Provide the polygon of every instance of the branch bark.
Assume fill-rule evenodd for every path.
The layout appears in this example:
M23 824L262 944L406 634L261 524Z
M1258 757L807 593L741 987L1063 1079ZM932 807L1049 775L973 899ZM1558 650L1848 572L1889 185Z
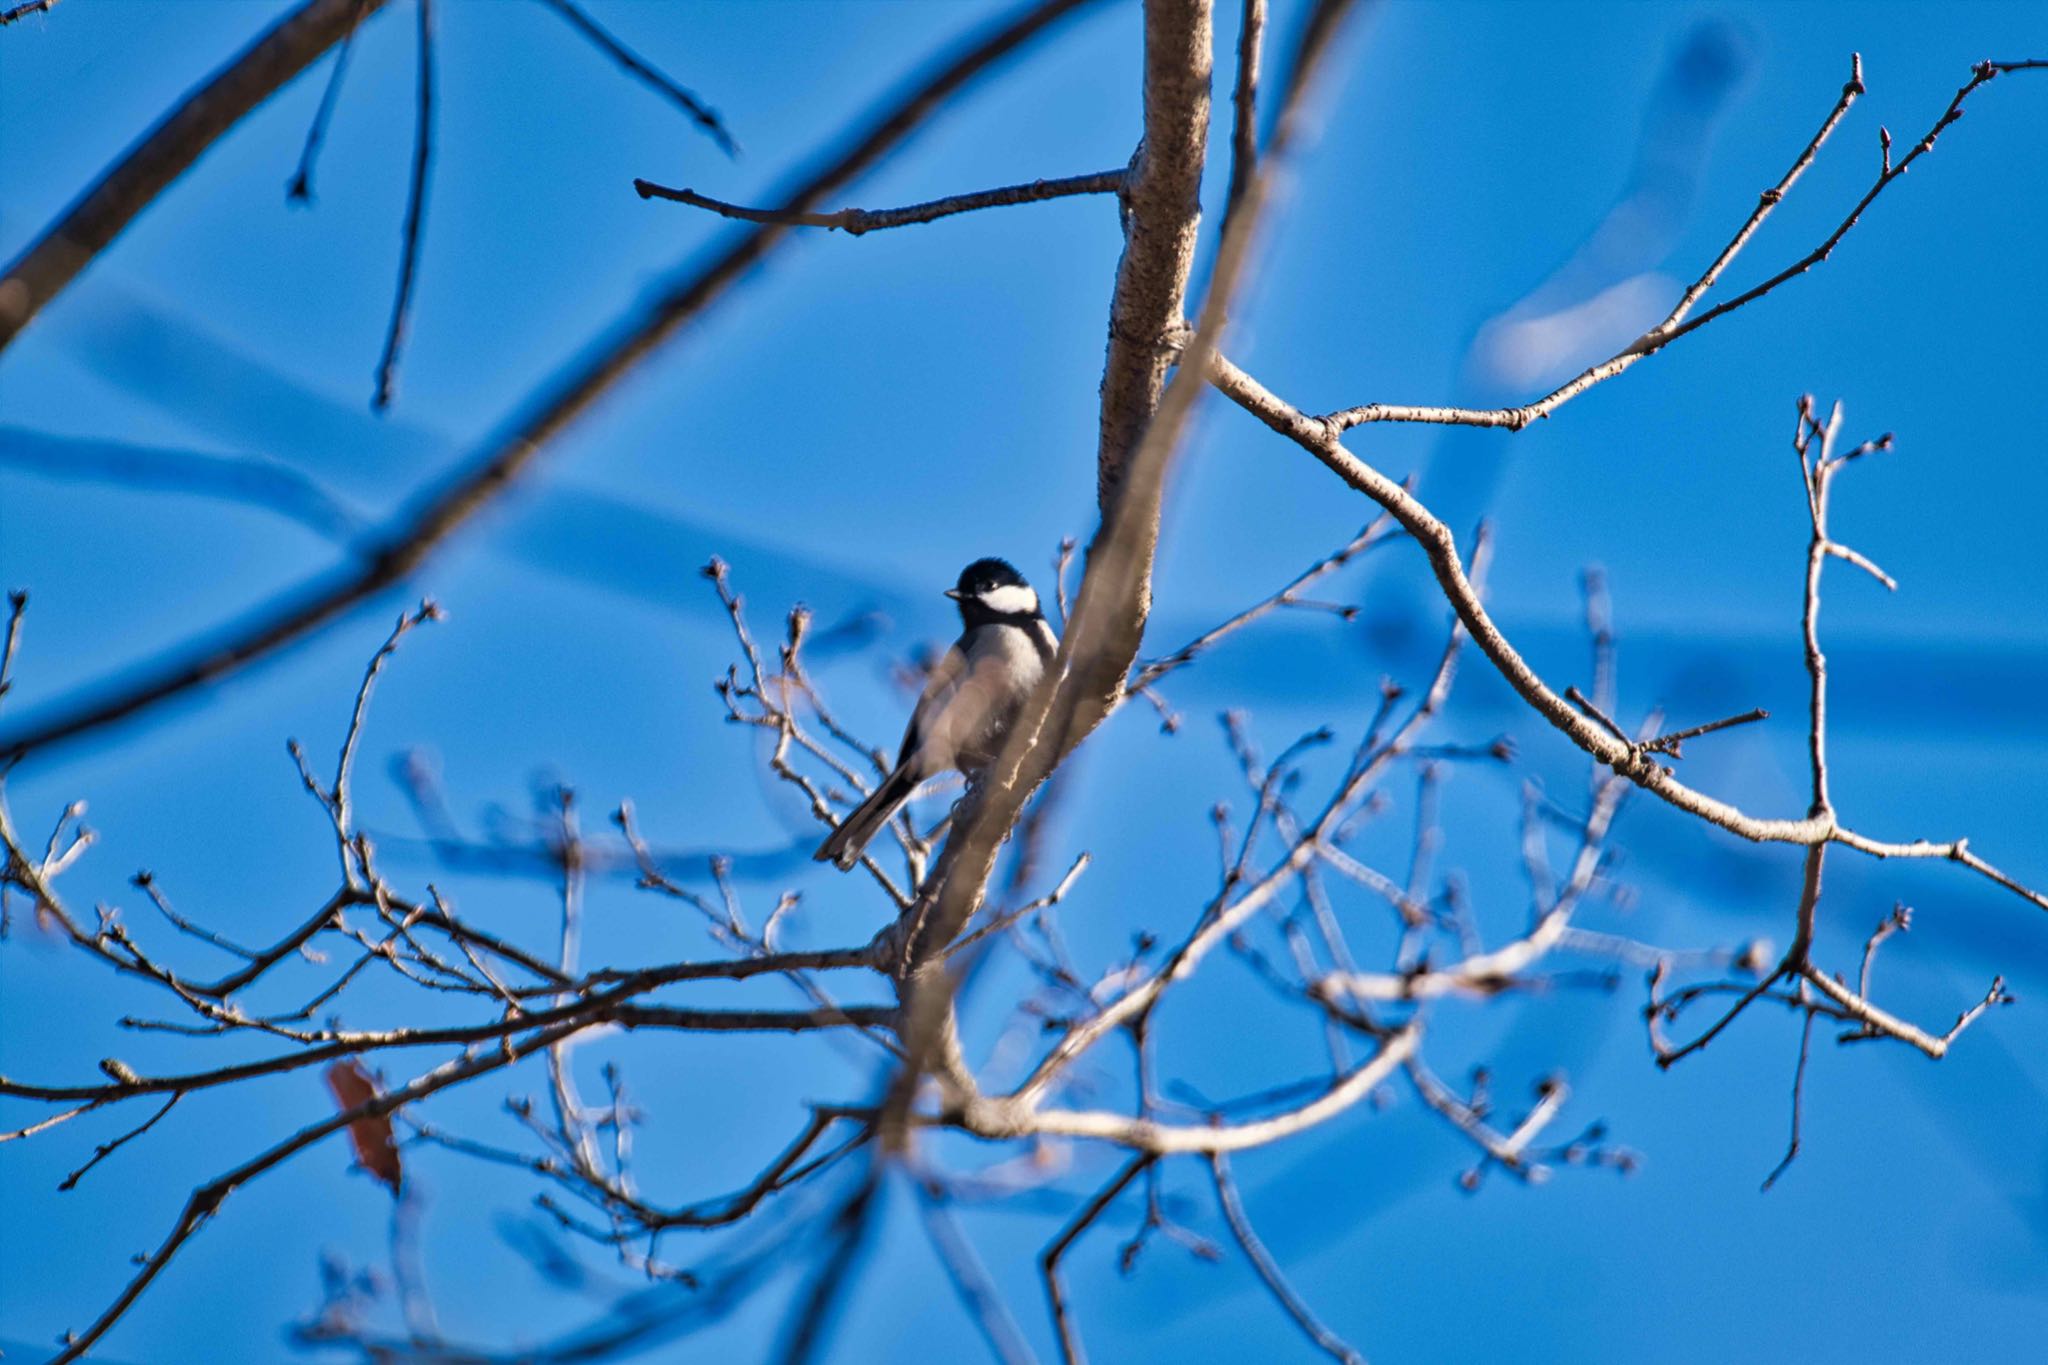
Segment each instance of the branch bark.
M1183 315L1200 222L1199 196L1209 125L1213 27L1209 0L1145 0L1144 136L1131 164L1126 199L1125 248L1119 265L1111 307L1108 348L1102 385L1098 463L1098 507L1106 518L1122 486L1127 465L1160 403L1173 354L1165 343Z

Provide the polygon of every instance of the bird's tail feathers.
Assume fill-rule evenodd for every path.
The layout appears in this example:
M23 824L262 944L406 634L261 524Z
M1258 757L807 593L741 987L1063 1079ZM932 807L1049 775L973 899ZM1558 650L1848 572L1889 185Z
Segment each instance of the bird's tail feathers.
M864 801L846 816L817 849L813 856L815 861L834 863L842 871L849 870L858 863L867 845L916 789L917 781L904 767L899 767Z

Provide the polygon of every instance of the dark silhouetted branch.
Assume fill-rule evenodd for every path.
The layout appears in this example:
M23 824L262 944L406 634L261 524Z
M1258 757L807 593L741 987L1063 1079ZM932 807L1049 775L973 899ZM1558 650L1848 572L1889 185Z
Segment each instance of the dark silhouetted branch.
M356 11L336 52L336 58L307 134L295 172L287 187L287 201L294 203L310 203L312 199L312 172L345 77L363 9L362 0L357 0Z
M361 562L287 590L224 627L188 641L131 679L111 679L51 708L53 713L0 735L0 763L93 732L235 672L304 638L409 576L456 530L518 479L537 455L627 372L751 271L789 232L781 225L762 224L700 266L687 266L665 281L649 299L534 395L498 436L486 442L446 482L374 535ZM1057 24L1096 0L1039 0L975 33L917 74L857 125L820 167L801 178L780 206L787 212L804 212L880 162L960 91ZM329 0L336 38L346 17L347 0Z
M212 143L383 4L386 0L306 0L175 106L88 189L42 235L0 273L0 349L6 348L42 307L52 299L156 197L199 158Z
M568 0L542 0L546 5L572 25L595 46L612 58L627 73L681 108L696 126L715 142L730 158L739 153L738 144L717 113L694 94L645 61Z
M433 106L434 55L433 50L432 0L415 0L417 18L417 93L415 139L403 232L400 270L382 354L376 369L372 407L380 412L388 408L393 398L397 364L409 322L422 234L434 139Z
M0 12L0 27L12 24L34 14L47 12L57 4L59 0L27 0L27 2L13 6Z
M750 222L835 229L856 237L867 232L924 223L960 213L1079 195L1120 193L1126 172L1115 170L1050 180L1038 180L989 190L958 195L898 208L875 210L852 208L826 213L755 209L727 203L685 188L672 188L642 179L634 180L634 189L643 198L658 198L705 208L724 217Z
M1267 18L1267 0L1242 0L1234 87L1230 177L1226 195L1226 217L1243 198L1257 169L1257 98L1263 34Z

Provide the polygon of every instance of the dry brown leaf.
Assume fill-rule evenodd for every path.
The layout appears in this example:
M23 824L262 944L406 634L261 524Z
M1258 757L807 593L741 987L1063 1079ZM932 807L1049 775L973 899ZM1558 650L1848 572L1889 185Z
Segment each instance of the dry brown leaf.
M391 1189L394 1195L399 1194L402 1178L401 1160L388 1114L356 1118L347 1127L357 1162ZM326 1079L341 1111L353 1110L377 1098L380 1092L376 1083L358 1060L351 1058L333 1064L325 1072Z

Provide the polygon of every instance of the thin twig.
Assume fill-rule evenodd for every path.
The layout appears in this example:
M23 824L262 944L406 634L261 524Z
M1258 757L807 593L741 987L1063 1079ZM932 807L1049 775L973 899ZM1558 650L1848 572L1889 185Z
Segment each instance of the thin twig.
M1800 1150L1803 1107L1803 1088L1809 1059L1811 1038L1816 1012L1808 1010L1803 1021L1791 1097L1790 1135L1787 1148L1783 1157L1761 1183L1760 1192L1771 1189L1792 1163ZM1805 989L1802 985L1801 994L1804 999Z
M26 0L26 2L0 12L0 26L10 25L32 14L48 12L59 0Z
M19 589L8 591L9 615L4 637L0 637L0 699L4 699L12 687L11 666L18 647L29 594Z
M336 58L307 134L295 172L287 187L287 202L309 204L312 200L312 172L342 85L365 7L362 0L354 0L354 6L347 29L336 52Z
M434 146L433 101L434 60L433 55L432 0L415 0L417 19L417 93L415 139L403 232L403 244L399 275L383 349L376 371L372 408L380 412L388 408L394 396L395 373L408 324L423 227L428 181Z
M737 143L716 112L694 94L645 61L568 0L542 0L555 12L567 21L595 46L612 58L627 73L664 96L683 110L700 129L729 157L737 157L739 150Z
M1040 1265L1052 1316L1065 1365L1083 1365L1086 1355L1068 1305L1064 1281L1060 1272L1060 1261L1075 1242L1102 1214L1141 1172L1149 1168L1155 1157L1141 1153L1128 1162L1075 1216L1041 1254Z
M1263 32L1266 22L1267 0L1243 0L1238 38L1237 61L1232 101L1233 115L1230 177L1226 195L1226 233L1228 215L1242 200L1258 167L1257 94Z
M1223 638L1279 608L1301 605L1301 595L1307 588L1389 538L1397 529L1391 515L1383 513L1359 532L1352 540L1310 566L1283 588L1163 656L1139 668L1130 685L1132 692L1148 688L1170 673L1195 659L1199 654Z
M1295 1323L1318 1349L1347 1365L1364 1365L1364 1356L1329 1329L1300 1296L1254 1230L1244 1210L1225 1153L1212 1154L1209 1163L1220 1206L1233 1235L1267 1289Z
M1755 286L1696 316L1687 316L1805 172L1857 97L1864 93L1860 55L1852 58L1852 74L1820 128L1778 182L1760 195L1757 206L1706 270L1691 284L1668 316L1613 356L1589 368L1545 396L1521 407L1478 409L1372 403L1335 412L1322 419L1333 435L1358 425L1375 422L1431 423L1520 430L1550 415L1573 398L1619 374L1682 337L1766 295L1825 260L1879 194L1933 146L1940 132L1960 117L1963 101L1978 87L2001 73L2048 66L2041 61L1979 63L1929 133L1894 165L1888 156L1877 180L1820 245Z
M1665 753L1674 758L1682 757L1682 742L1725 729L1769 719L1769 711L1759 707L1743 713L1692 727L1659 735L1643 743L1641 747L1645 753Z
M156 1113L136 1127L97 1147L93 1155L85 1164L71 1172L58 1186L59 1191L68 1191L74 1188L83 1176L120 1147L150 1130L183 1098L183 1093L172 1093Z
M984 191L962 194L897 208L874 210L851 208L830 212L755 209L725 202L685 188L673 188L637 178L633 186L641 198L658 198L707 209L724 217L755 223L837 229L855 237L867 232L924 223L965 212L1088 194L1112 194L1121 192L1126 173L1119 169L1050 180L1041 179Z

